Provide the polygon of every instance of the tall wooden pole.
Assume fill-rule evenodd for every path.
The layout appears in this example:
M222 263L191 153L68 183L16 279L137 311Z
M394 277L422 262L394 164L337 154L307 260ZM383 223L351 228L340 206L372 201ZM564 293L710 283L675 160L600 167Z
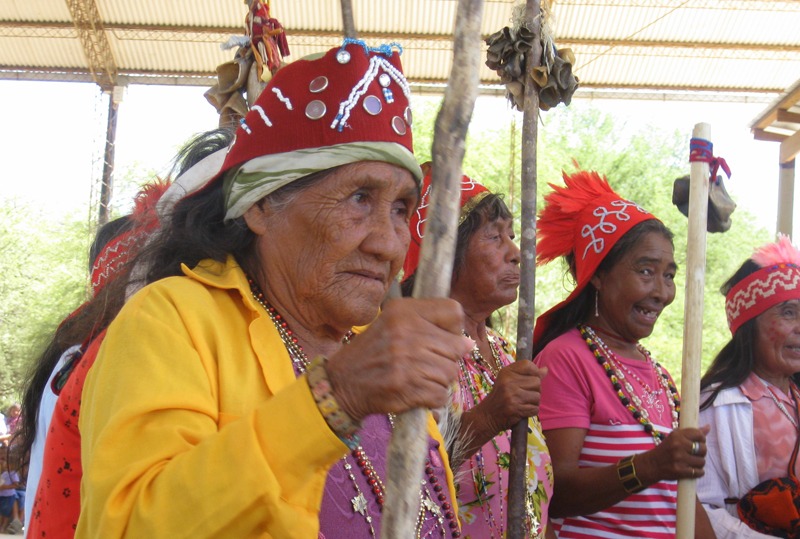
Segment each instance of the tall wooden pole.
M691 163L688 226L683 352L681 384L681 407L680 428L697 428L699 424L699 403L705 275L706 257L706 236L710 170L707 162L695 161ZM678 481L676 539L693 539L695 534L696 479L682 479ZM694 128L692 138L710 140L711 128L708 123L697 123Z
M106 224L110 218L110 205L113 189L113 177L115 154L115 141L119 103L115 101L113 92L109 92L109 102L106 137L105 143L103 168L98 215L98 225Z
M413 297L449 297L459 211L461 170L465 147L465 140L478 90L481 34L480 29L484 0L459 0L454 33L454 59L441 110L436 120L432 153L433 161L431 206L428 214ZM381 539L410 539L415 536L415 526L419 509L419 491L427 445L426 423L427 410L415 409L400 415L396 421L387 457L386 504L382 513Z
M777 232L791 237L793 230L793 207L794 195L795 173L795 159L780 164L777 222Z
M533 45L526 58L526 76L521 149L521 237L520 241L521 259L517 337L517 360L532 360L533 336L535 317L536 222L537 174L537 148L539 103L538 88L530 75L534 68L540 65L542 50L540 40L540 0L527 0L526 11L526 25L533 35ZM526 476L528 419L523 419L512 430L508 493L507 539L523 539L525 535L527 480Z

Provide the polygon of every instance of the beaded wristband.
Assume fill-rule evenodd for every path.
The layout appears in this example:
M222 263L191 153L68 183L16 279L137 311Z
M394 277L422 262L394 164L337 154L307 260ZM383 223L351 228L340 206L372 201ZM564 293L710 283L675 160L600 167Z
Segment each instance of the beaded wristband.
M636 474L635 466L633 462L635 455L631 455L618 461L616 467L619 479L627 493L632 494L643 490L643 485Z
M308 366L306 371L307 381L312 394L319 409L331 430L350 448L354 448L360 443L356 433L362 427L361 423L355 421L343 410L339 406L334 397L325 366L328 360L325 356L317 356Z

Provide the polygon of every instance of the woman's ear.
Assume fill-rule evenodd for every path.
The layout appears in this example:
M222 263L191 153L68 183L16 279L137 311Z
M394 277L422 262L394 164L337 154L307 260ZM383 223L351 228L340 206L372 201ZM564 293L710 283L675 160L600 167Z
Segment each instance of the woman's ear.
M602 286L601 287L602 280L600 276L596 273L591 277L590 282L598 292L601 290Z
M265 205L263 200L260 200L248 209L243 216L249 229L258 235L264 235L268 229L267 222L269 218L268 212L264 208Z

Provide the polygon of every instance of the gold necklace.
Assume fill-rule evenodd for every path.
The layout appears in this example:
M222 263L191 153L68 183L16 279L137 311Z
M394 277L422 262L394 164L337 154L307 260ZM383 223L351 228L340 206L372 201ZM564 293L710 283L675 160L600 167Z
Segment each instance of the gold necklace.
M497 379L499 373L503 366L499 356L499 354L495 347L496 343L489 332L485 332L494 364L490 364L482 355L477 345L477 341L471 353L471 355L476 364L483 366L492 376L492 382ZM471 339L471 338L463 329L462 332L463 335Z

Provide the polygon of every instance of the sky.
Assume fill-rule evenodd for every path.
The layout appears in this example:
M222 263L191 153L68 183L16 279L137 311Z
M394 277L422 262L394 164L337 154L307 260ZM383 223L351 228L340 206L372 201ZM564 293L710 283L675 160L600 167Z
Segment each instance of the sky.
M19 197L55 216L83 207L90 196L93 158L102 147L107 101L94 84L65 82L0 81L0 94L3 98L5 122L0 138L4 167L1 197ZM724 157L732 168L733 178L725 184L737 203L755 215L760 225L774 232L776 219L779 147L777 143L754 141L747 125L768 105L762 103L748 104L596 99L590 105L611 114L634 129L650 124L670 131L678 129L689 134L697 122L710 122L715 155ZM118 177L133 167L143 171L166 171L177 149L194 134L217 126L217 113L202 95L205 88L196 87L133 85L127 89L119 110L116 145L116 173ZM507 123L512 115L504 98L482 97L478 101L471 129L498 127ZM576 98L575 103L586 107L588 100Z

